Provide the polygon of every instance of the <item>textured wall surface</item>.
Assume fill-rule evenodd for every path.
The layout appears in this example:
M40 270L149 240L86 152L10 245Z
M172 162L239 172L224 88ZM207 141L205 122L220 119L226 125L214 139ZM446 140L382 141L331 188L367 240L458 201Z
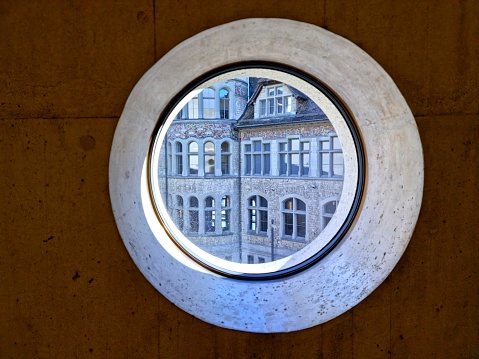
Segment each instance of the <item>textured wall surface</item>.
M479 191L479 2L474 0L400 1L369 0L225 1L142 0L49 2L18 0L0 2L0 201L0 358L294 358L479 358L479 226L477 220ZM423 204L416 230L402 259L387 280L358 306L322 326L287 334L264 335L223 330L200 321L176 308L154 290L131 261L115 226L108 194L108 160L114 129L130 91L143 73L176 44L209 27L247 17L283 17L315 24L347 38L369 53L391 75L409 104L417 122L424 147L425 181Z

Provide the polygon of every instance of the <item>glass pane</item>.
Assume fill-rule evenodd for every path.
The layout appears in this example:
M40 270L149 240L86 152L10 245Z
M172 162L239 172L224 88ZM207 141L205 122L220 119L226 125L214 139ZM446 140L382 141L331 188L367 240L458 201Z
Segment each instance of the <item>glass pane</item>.
M330 149L330 145L329 141L322 141L320 142L321 146L321 150L328 150Z
M266 114L266 100L261 100L260 103L260 116L265 116Z
M205 232L215 232L215 211L205 211Z
M251 146L252 145L249 144L245 145L245 152L249 153L250 151L251 153Z
M291 199L287 199L284 203L284 209L289 210L293 210L293 198L289 198Z
M330 156L329 153L322 153L321 156L321 175L324 176L328 176L329 174L330 169L329 156Z
M265 152L269 152L270 150L270 144L263 144L263 151Z
M191 119L197 119L199 118L198 107L198 98L192 98L188 103L188 118Z
M274 115L274 101L275 100L271 99L269 100L268 101L268 106L269 110L268 114L270 115Z
M263 174L266 175L270 175L270 155L268 154L263 156L264 160L264 165Z
M268 202L267 201L264 197L260 196L259 197L259 206L265 208L268 206Z
M195 153L193 152L198 152L198 144L195 142L191 142L189 145L189 152Z
M290 140L290 150L295 151L299 151L299 139L294 139Z
M177 153L181 153L182 151L182 144L179 142L177 142L176 145L176 151Z
M227 142L223 142L221 145L221 152L229 152L229 143Z
M309 154L306 154L308 153L300 155L302 156L301 160L302 164L302 175L308 175L309 173L309 165L310 167L309 158Z
M306 215L302 214L298 214L297 217L297 234L296 232L297 237L300 237L305 238L306 236Z
M275 89L273 88L269 88L268 91L268 96L274 96L275 94Z
M293 214L291 213L284 213L284 234L290 236L294 235L293 234L293 227L294 229L293 222Z
M261 155L255 155L253 156L254 164L254 174L256 175L260 175L261 173Z
M204 151L207 152L214 152L215 148L214 143L210 141L209 141L205 143L204 147Z
M228 231L230 231L230 210L222 210L221 213L221 227L223 232Z
M280 86L276 87L276 95L282 95L283 93L283 86Z
M229 207L230 205L230 197L228 196L223 196L222 199L221 203L221 207Z
M338 137L332 137L333 143L333 149L341 149L341 145Z
M176 221L175 221L177 225L180 230L183 230L183 210L177 210L176 213Z
M197 208L199 203L198 204L198 199L195 197L190 197L189 202L189 206L193 208Z
M255 207L256 205L256 196L252 196L254 197L250 197L249 200L249 206Z
M215 156L213 155L205 155L205 174L215 174Z
M306 211L306 205L302 200L296 199L296 210L301 211Z
M228 98L229 96L229 92L225 89L221 89L219 93L220 98L223 99Z
M250 209L249 212L249 228L251 231L255 231L256 229L257 221L257 217L256 210L252 209Z
M290 154L290 175L298 175L299 173L299 154Z
M246 155L245 158L245 173L247 174L251 174L251 155Z
M343 154L341 153L333 153L333 175L336 176L343 176L344 174Z
M207 197L205 200L205 207L213 207L215 206L214 202L214 198L212 197Z
M286 158L286 154L280 154L280 175L286 175L287 171L287 165Z
M189 170L190 174L198 174L198 155L189 155Z
M336 210L337 202L338 201L330 201L324 205L324 212L330 214L334 214Z
M259 141L254 141L253 144L253 150L256 152L260 152L261 150L261 142Z
M268 224L268 212L266 211L259 211L260 217L260 229L258 229L262 232L267 232Z
M222 155L221 158L221 166L222 174L229 174L229 155Z
M283 98L277 98L277 114L282 114L283 112Z
M190 219L189 226L189 231L192 232L198 232L199 228L199 212L197 211L189 211L189 221Z
M301 145L301 150L305 151L309 151L310 147L310 143L308 142L302 142Z
M291 113L292 109L292 104L291 97L289 96L284 98L284 112L287 113Z
M203 102L203 117L211 119L216 117L215 114L215 100L213 99L204 99Z
M180 196L178 196L176 197L177 201L177 206L179 207L183 207L183 198Z

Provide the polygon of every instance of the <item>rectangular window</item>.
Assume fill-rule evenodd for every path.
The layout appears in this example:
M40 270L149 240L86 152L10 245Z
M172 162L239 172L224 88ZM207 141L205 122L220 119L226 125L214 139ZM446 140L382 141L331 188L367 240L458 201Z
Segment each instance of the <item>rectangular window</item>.
M258 263L265 263L265 258L263 257L258 257Z
M247 263L250 264L254 264L254 256L252 255L247 255Z

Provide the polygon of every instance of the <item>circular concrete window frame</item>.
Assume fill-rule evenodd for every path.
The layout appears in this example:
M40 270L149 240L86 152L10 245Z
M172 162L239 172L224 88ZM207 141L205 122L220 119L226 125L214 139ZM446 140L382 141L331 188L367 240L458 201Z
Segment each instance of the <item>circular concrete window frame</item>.
M323 323L347 311L369 295L389 275L407 247L419 214L423 189L423 161L421 144L414 117L397 87L385 71L365 52L347 40L313 25L282 19L246 19L209 29L179 44L154 65L140 80L129 96L115 133L110 158L110 192L113 210L119 231L132 258L142 273L157 290L178 307L200 319L219 326L243 331L267 333L296 331ZM359 211L345 237L326 257L303 271L280 279L248 281L221 276L194 261L173 243L156 217L148 185L147 166L150 143L157 122L169 102L194 79L214 69L243 61L261 61L282 64L299 69L328 86L348 108L359 130L365 151L366 179Z

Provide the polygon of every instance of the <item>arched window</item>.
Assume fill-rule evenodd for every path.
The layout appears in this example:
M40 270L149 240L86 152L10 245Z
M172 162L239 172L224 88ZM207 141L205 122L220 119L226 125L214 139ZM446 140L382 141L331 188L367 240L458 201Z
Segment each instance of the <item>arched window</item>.
M198 199L193 196L189 198L189 226L188 228L189 232L194 233L198 233L199 229L199 216Z
M194 141L189 143L188 150L188 162L189 174L192 175L197 175L198 173L198 144Z
M299 199L292 197L294 198L289 198L283 201L282 211L283 227L283 238L290 239L306 239L306 218L307 210L305 202Z
M221 204L221 224L222 232L229 232L231 229L230 222L231 208L230 197L226 195L222 197Z
M230 145L228 142L224 141L221 145L221 170L223 175L229 175L230 173L230 164L231 152Z
M220 118L225 119L229 119L229 100L230 102L229 95L229 91L224 88L219 91L220 105Z
M203 118L209 118L207 119L215 118L215 92L212 88L208 88L203 91L202 96L203 94Z
M198 104L199 106L198 97L193 97L188 103L188 118L191 119L198 119L199 117L199 109Z
M338 202L338 200L331 200L333 201L326 202L322 207L322 221L321 226L322 230L328 225L336 210Z
M177 226L180 230L183 230L184 226L184 221L183 202L183 198L179 195L176 196L175 209L175 217L174 219Z
M247 202L248 214L248 232L250 233L266 235L268 228L268 201L263 197L258 195L254 195L249 198Z
M205 233L214 233L215 231L216 212L215 207L215 201L213 197L209 196L210 197L206 197L205 202L204 215L205 213Z
M214 175L215 173L215 146L213 142L209 141L204 144L204 171L205 175Z
M181 142L176 142L175 145L175 174L180 175L182 175L183 169L183 146Z

